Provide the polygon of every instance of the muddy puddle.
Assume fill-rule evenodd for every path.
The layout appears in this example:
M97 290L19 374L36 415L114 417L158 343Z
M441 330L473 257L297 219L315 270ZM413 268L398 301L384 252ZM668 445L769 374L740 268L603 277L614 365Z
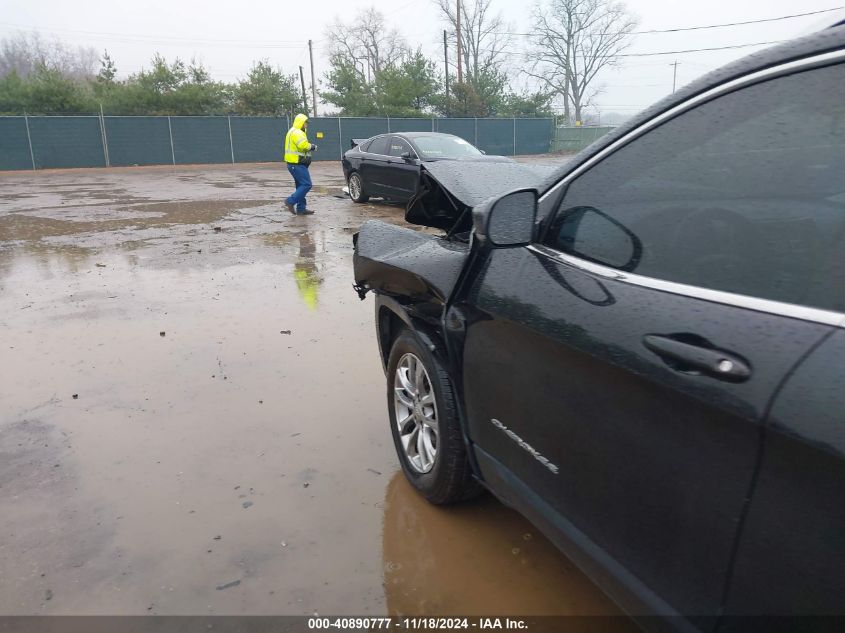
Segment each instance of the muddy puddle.
M351 287L351 233L369 217L401 222L401 209L379 204L357 205L336 196L337 172L314 173L313 217L291 217L279 204L287 183L278 169L91 171L75 185L72 174L0 175L0 325L3 331L0 385L0 614L535 614L616 614L609 601L528 523L490 498L451 509L432 508L415 494L400 475L387 425L383 377L372 322L372 299L360 302ZM87 186L97 188L99 205L79 206ZM117 193L113 201L101 196L111 185ZM237 182L237 188L220 188L214 182Z

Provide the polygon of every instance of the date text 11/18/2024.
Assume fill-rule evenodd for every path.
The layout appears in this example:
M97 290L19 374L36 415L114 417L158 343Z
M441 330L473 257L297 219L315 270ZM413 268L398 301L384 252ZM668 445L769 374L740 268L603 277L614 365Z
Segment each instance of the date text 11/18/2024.
M525 620L517 618L483 617L469 618L409 617L371 617L325 618L316 617L308 619L308 630L388 630L392 629L419 630L527 630L528 626Z

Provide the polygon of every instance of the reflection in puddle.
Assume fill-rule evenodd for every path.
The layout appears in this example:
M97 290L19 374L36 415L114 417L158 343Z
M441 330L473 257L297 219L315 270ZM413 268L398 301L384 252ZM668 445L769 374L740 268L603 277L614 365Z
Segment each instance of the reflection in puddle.
M408 483L399 471L389 481L386 493L383 542L383 571L388 615L618 615L619 611L604 594L526 520L490 496L465 504L442 507L430 505Z
M309 232L304 232L299 235L299 253L294 268L294 276L300 297L308 308L312 311L316 311L318 300L318 290L322 280L316 265L315 258L316 248Z

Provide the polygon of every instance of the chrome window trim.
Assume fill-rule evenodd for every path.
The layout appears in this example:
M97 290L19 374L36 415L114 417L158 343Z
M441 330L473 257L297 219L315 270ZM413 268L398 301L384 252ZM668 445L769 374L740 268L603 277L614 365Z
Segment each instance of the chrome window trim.
M776 315L838 327L845 328L845 314L826 310L754 297L663 280L622 271L575 257L544 245L533 244L526 247L530 251L552 259L559 263L612 280L664 292Z
M588 261L540 244L533 244L526 247L531 251L551 258L561 263L607 278L656 290L738 307L837 327L845 329L845 314L836 312L699 287L625 272ZM547 197L559 194L561 189L611 153L668 120L714 98L769 78L830 62L845 60L845 48L788 62L749 74L727 82L694 96L672 108L646 121L594 155L563 178L540 197L541 204ZM555 213L558 209L553 209L547 217Z
M585 171L619 148L668 120L713 98L760 81L803 68L845 59L845 48L788 62L749 74L716 86L704 92L694 96L672 108L644 122L640 125L598 152L565 176L540 197L540 203L549 196L558 194L560 190Z

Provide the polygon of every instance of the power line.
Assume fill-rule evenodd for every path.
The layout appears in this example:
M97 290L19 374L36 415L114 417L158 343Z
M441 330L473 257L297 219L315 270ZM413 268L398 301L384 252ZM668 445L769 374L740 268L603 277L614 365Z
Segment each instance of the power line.
M777 44L785 42L790 40L776 40L771 41L712 47L670 51L665 51L642 53L618 54L606 56L608 59L620 57L626 58L639 57L647 57L663 55L671 55L725 50ZM505 53L512 55L522 56L526 58L536 58L536 53L525 51L521 52L517 51L501 51ZM491 49L478 49L484 52L495 52Z
M392 15L401 11L411 6L411 5L418 4L418 0L410 0L409 2L404 4L397 8L383 14L386 16Z
M263 41L232 39L200 38L165 36L156 36L70 29L56 28L55 29L0 22L0 26L56 34L68 33L127 43L137 42L142 43L172 43L176 44L185 43L222 44L243 44L252 47L259 47L278 48L285 44L293 44L300 45L307 42L307 40L267 40ZM317 42L322 40L312 40Z
M669 55L724 50L778 44L789 40L776 40L770 41L744 44L723 46L719 47L712 47L674 51L667 51L644 53L620 54L615 55L614 57L645 57L661 55Z
M665 88L666 84L664 82L659 84L602 84L602 88L641 88L656 87Z
M636 35L670 33L730 27L746 25L779 21L827 13L844 9L845 5L831 8L813 11L804 13L775 17L729 23L672 28L668 29L655 29L640 31L633 31L626 33L629 35ZM537 34L533 33L511 32L496 32L495 34L502 35L525 36L533 36ZM608 33L601 33L601 35L618 35L622 32L610 32Z
M635 32L631 34L643 34L666 33L679 32L709 29L738 26L778 21L826 13L841 10L843 6L837 7L798 14L744 21L739 22L710 25L688 27L658 30L650 30Z

